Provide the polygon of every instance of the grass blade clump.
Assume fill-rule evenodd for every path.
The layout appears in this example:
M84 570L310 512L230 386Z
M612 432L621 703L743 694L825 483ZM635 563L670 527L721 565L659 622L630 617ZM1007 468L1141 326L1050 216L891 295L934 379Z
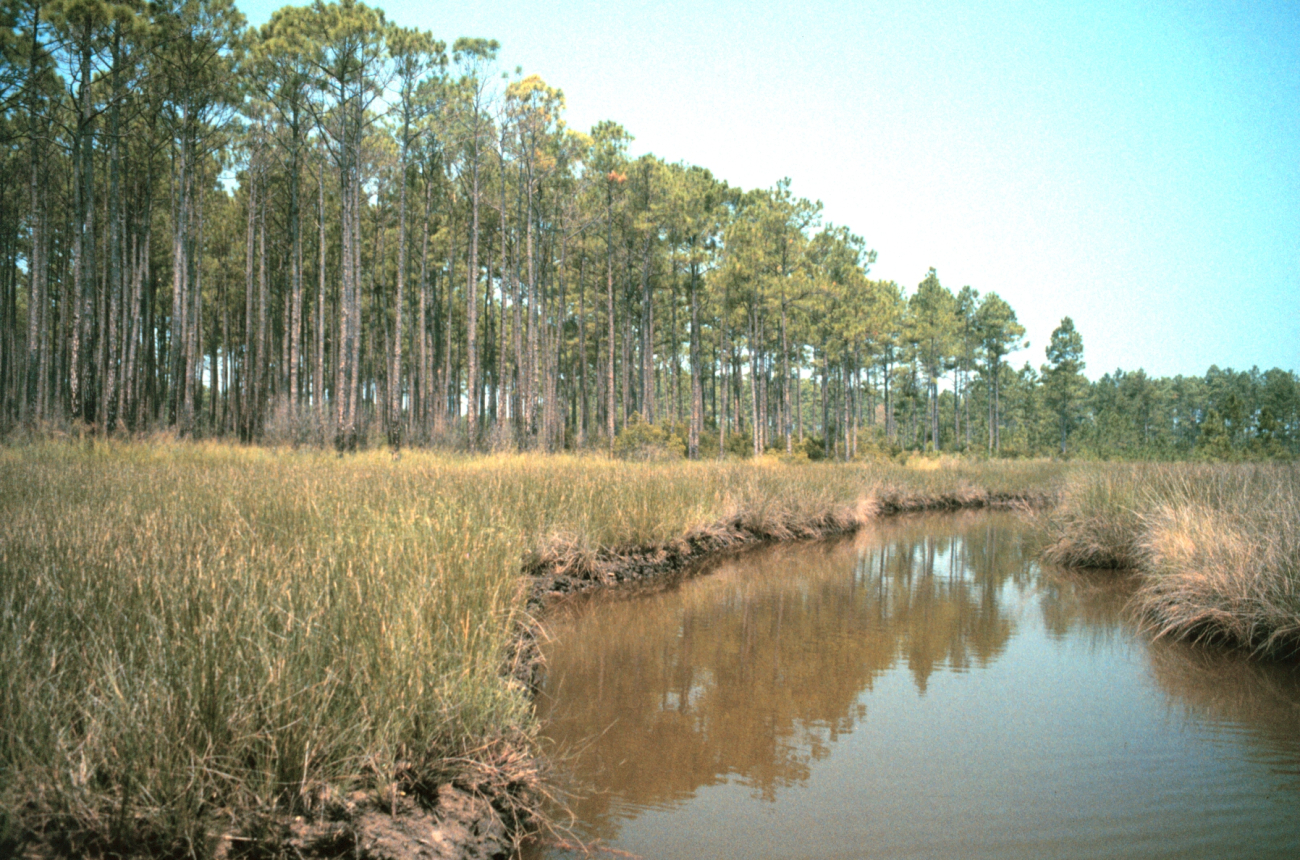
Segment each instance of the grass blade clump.
M1300 468L1293 464L1214 465L1180 464L1118 466L1101 464L1081 468L1069 476L1058 507L1044 515L1045 559L1065 566L1131 568L1139 570L1142 583L1133 602L1157 636L1238 645L1263 653L1284 654L1300 650Z
M1143 544L1146 577L1135 599L1157 635L1198 641L1240 644L1262 653L1285 654L1300 648L1300 485L1294 467L1243 467L1206 476L1201 482L1183 481L1176 496L1165 500L1146 515Z
M499 674L519 604L515 580L522 539L456 470L402 473L362 459L343 469L330 457L216 449L157 454L131 448L99 454L47 448L0 456L0 725L0 803L24 814L24 827L84 836L71 853L154 844L160 851L204 852L212 831L249 826L249 815L306 811L347 790L409 782L495 734L530 725L528 698Z
M1046 544L1043 554L1048 561L1065 566L1092 568L1125 568L1138 566L1141 556L1142 510L1159 475L1149 467L1126 465L1092 465L1083 467L1071 474L1064 487L1059 504L1045 516Z

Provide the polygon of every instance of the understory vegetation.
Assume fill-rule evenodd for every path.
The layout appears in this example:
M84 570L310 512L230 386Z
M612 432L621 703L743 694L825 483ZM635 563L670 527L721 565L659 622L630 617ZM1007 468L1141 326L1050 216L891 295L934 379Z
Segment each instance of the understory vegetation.
M426 792L504 746L528 748L534 720L527 691L509 666L529 595L520 569L623 547L661 545L717 523L736 523L756 534L780 536L827 517L850 525L886 507L944 497L952 503L1049 493L1063 467L1049 463L981 464L928 460L926 470L895 465L787 464L770 457L742 462L630 462L601 458L517 456L458 458L426 453L374 451L341 459L323 452L158 442L85 446L46 444L0 449L0 726L0 804L9 834L54 833L70 854L146 846L153 853L206 853L221 834L250 838L287 814L317 815L343 794L361 790L376 798Z
M1262 654L1287 655L1300 651L1300 468L1293 464L1229 465L1196 464L1164 465L1145 464L1080 466L1070 472L1058 505L1044 517L1049 542L1044 554L1048 560L1071 566L1136 568L1144 581L1135 598L1135 607L1155 635L1202 642L1242 646Z

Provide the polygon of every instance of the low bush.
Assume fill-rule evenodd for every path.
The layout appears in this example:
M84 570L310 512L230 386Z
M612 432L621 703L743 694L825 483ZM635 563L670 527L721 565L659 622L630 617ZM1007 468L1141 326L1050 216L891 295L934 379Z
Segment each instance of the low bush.
M681 459L686 455L686 444L681 436L668 427L643 421L638 413L633 413L625 426L615 437L613 448L614 455L623 459L648 461L652 460Z

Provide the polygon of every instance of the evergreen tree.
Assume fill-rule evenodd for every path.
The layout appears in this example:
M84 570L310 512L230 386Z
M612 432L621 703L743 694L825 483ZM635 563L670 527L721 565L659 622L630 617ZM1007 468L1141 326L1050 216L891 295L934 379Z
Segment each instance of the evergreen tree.
M759 191L731 188L702 167L628 155L631 134L611 121L582 134L566 127L562 92L522 70L500 88L492 68L500 45L489 39L458 39L448 55L432 35L390 25L380 10L352 0L285 7L253 34L229 0L0 0L0 430L74 422L98 432L236 433L245 440L332 441L344 451L384 436L389 443L611 448L632 417L679 434L690 457L808 449L851 460L869 433L899 447L965 447L986 422L989 453L1075 450L1112 457L1300 456L1300 386L1293 371L1211 367L1205 375L1159 379L1120 369L1091 384L1082 375L1082 344L1067 317L1053 337L1042 373L1005 366L1025 335L1013 309L996 294L965 287L955 297L931 270L909 298L897 284L869 279L874 252L846 226L821 224L820 204L797 196L789 178ZM1050 411L1050 440L1039 428Z
M1020 338L1024 337L1025 329L1018 323L1014 310L996 293L988 293L980 303L975 313L975 329L978 334L980 348L985 358L984 373L988 392L988 451L993 454L1001 453L1000 429L1002 424L1001 407L1001 385L1005 356L1019 347Z
M1067 442L1070 434L1079 419L1079 408L1087 383L1082 374L1084 367L1082 337L1075 329L1072 319L1067 315L1053 332L1046 351L1047 363L1041 368L1046 402L1057 418L1061 455L1067 454Z

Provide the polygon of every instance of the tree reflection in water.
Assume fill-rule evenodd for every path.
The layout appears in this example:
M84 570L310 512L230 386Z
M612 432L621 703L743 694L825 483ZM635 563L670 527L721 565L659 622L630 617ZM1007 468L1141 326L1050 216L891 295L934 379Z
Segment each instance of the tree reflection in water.
M587 795L575 810L594 834L609 839L608 804L613 794L636 806L660 806L688 797L700 787L728 780L741 782L769 800L778 789L807 779L812 762L825 757L838 735L851 731L867 714L861 698L879 676L902 663L922 694L935 671L962 671L994 661L1012 637L1020 608L1033 585L1034 565L1018 529L1006 528L1006 514L893 519L840 542L772 547L727 560L680 587L649 597L604 596L553 619L541 709L549 737L562 749L578 750L574 768L608 790Z

